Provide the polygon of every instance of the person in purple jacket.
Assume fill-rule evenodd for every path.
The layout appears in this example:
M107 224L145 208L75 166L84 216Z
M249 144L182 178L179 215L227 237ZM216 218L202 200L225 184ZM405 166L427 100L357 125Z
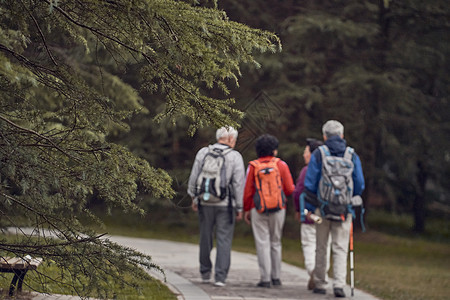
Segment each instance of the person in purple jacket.
M300 231L302 248L305 268L310 278L307 285L308 290L313 290L315 286L313 278L313 272L315 267L316 243L316 228L314 222L310 217L311 213L314 213L316 207L305 201L304 203L307 213L304 212L305 216L304 220L301 220L300 203L300 195L305 191L304 182L309 162L311 157L311 153L321 145L324 143L314 138L310 138L306 139L306 144L303 154L303 157L305 165L301 170L298 179L297 178L295 189L293 195L294 204L296 212L295 217L298 221L301 221ZM327 269L328 271L330 252L331 240L330 238L328 243L327 260L328 262Z

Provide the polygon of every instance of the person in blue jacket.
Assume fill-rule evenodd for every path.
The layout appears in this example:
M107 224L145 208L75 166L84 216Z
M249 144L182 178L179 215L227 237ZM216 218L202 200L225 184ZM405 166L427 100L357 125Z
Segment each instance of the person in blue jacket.
M326 294L327 278L326 274L327 266L327 243L329 234L331 234L332 242L333 278L334 276L333 289L335 297L345 297L345 293L343 289L346 283L347 267L347 259L352 215L350 212L342 222L331 221L324 218L321 224L316 224L316 259L314 275L314 279L315 287L313 292L319 294ZM343 157L347 146L344 136L344 126L339 122L335 120L329 120L322 126L323 137L325 144L328 148L332 156L336 156ZM316 149L312 154L309 164L304 183L306 190L313 194L317 195L322 169L322 158L320 150ZM352 161L354 165L352 176L354 186L353 196L361 195L365 187L364 178L360 159L355 151L352 156ZM316 214L321 215L320 209L316 209Z

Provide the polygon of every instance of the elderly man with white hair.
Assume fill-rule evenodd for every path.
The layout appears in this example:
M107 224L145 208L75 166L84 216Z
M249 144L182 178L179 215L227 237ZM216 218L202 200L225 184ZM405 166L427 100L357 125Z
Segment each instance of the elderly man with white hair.
M340 215L341 221L329 220L324 217L322 223L316 225L316 260L314 274L314 279L315 287L313 293L326 294L327 277L326 275L327 267L327 244L329 235L331 234L332 244L333 276L334 275L333 289L335 297L346 297L343 289L346 283L347 265L347 258L352 218L352 214L347 211L347 213ZM322 127L324 142L325 146L321 146L312 153L304 184L307 191L314 195L323 196L319 191L319 183L322 178L322 170L323 160L322 153L328 152L331 157L340 157L349 156L353 170L351 174L350 185L353 184L353 191L347 190L353 193L349 197L361 195L365 187L363 173L360 158L352 148L348 148L344 136L344 126L339 122L335 120L329 120ZM315 214L320 214L324 211L317 209ZM330 199L322 199L328 201Z
M209 283L211 279L212 265L210 254L213 244L213 235L215 230L217 252L214 273L214 285L220 287L225 286L226 280L230 265L231 250L235 221L242 219L243 211L243 193L245 181L245 172L243 159L240 153L233 149L236 144L238 133L233 127L221 127L216 132L217 143L201 148L197 154L190 175L187 192L192 198L192 210L198 211L200 231L200 253L199 257L200 263L200 271L203 283Z

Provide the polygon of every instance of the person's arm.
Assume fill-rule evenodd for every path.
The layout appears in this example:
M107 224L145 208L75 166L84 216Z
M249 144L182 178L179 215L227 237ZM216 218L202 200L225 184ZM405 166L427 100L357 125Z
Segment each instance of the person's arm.
M195 199L195 195L196 181L198 176L201 171L202 163L202 161L204 157L204 152L205 152L207 148L202 148L197 152L191 171L188 183L188 187L187 191L188 195L192 197L193 203L192 207L195 211L196 209L197 208L193 206L197 204L197 199Z
M363 174L361 162L359 156L355 153L354 152L352 159L354 166L352 177L354 185L354 190L353 195L361 195L363 191L365 188L365 182Z
M314 194L318 193L317 192L318 183L319 183L321 175L321 160L319 163L318 157L320 157L320 151L316 149L311 157L306 174L304 183L305 189Z
M231 182L234 193L235 203L236 201L237 220L242 219L243 203L243 198L245 183L245 172L243 158L238 152L234 161L235 165L234 165L232 177L232 182Z
M243 203L244 211L248 211L252 209L253 205L253 197L256 190L254 182L254 168L253 166L249 164L246 174L245 185L243 199Z
M248 224L250 224L250 211L253 207L254 206L253 201L253 197L256 190L254 182L254 168L250 163L247 169L245 184L243 200L244 212L244 221Z
M295 188L295 187L291 173L288 166L284 161L280 160L278 163L278 167L280 171L280 175L282 180L283 190L286 196L290 196L293 192Z
M299 212L299 198L301 194L304 190L304 180L306 175L307 167L308 166L304 166L301 171L297 180L293 195L293 199L294 205L296 212Z

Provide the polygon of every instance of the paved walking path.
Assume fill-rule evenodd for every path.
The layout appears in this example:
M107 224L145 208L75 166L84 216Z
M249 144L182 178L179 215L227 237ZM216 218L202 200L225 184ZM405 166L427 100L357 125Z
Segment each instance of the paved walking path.
M180 300L259 300L268 299L285 300L302 299L306 300L313 299L335 299L331 285L328 289L326 295L317 295L306 289L307 282L309 278L305 270L285 263L282 266L281 287L275 288L259 288L255 286L259 279L259 274L256 256L232 251L231 266L225 287L216 287L211 284L202 284L200 277L198 263L198 245L177 242L115 236L111 236L111 240L135 249L146 254L151 255L154 262L162 267L165 271L168 287L176 294ZM350 287L345 287L346 299L369 300L379 299L355 288L354 298L350 297ZM38 295L32 300L42 300L46 299L57 300L72 300L79 299L78 297L57 295L52 296ZM162 274L152 270L151 274L157 278L162 279ZM213 249L212 258L213 263L215 258L215 252Z
M306 289L307 282L309 278L305 270L288 264L283 263L281 280L283 285L278 288L259 288L255 286L259 279L259 273L256 255L254 255L232 251L231 266L227 280L226 287L216 287L211 284L203 284L200 279L198 260L198 245L175 242L114 236L110 240L136 249L144 253L151 255L155 263L161 266L165 270L168 286L179 295L179 299L190 300L248 300L271 299L283 300L294 299L335 299L331 286L327 291L327 295L317 295ZM353 299L364 300L375 300L376 298L360 290L356 290ZM346 286L345 293L350 297L350 288ZM213 263L215 258L215 252L213 249L212 258ZM161 274L156 274L159 278L161 278Z

